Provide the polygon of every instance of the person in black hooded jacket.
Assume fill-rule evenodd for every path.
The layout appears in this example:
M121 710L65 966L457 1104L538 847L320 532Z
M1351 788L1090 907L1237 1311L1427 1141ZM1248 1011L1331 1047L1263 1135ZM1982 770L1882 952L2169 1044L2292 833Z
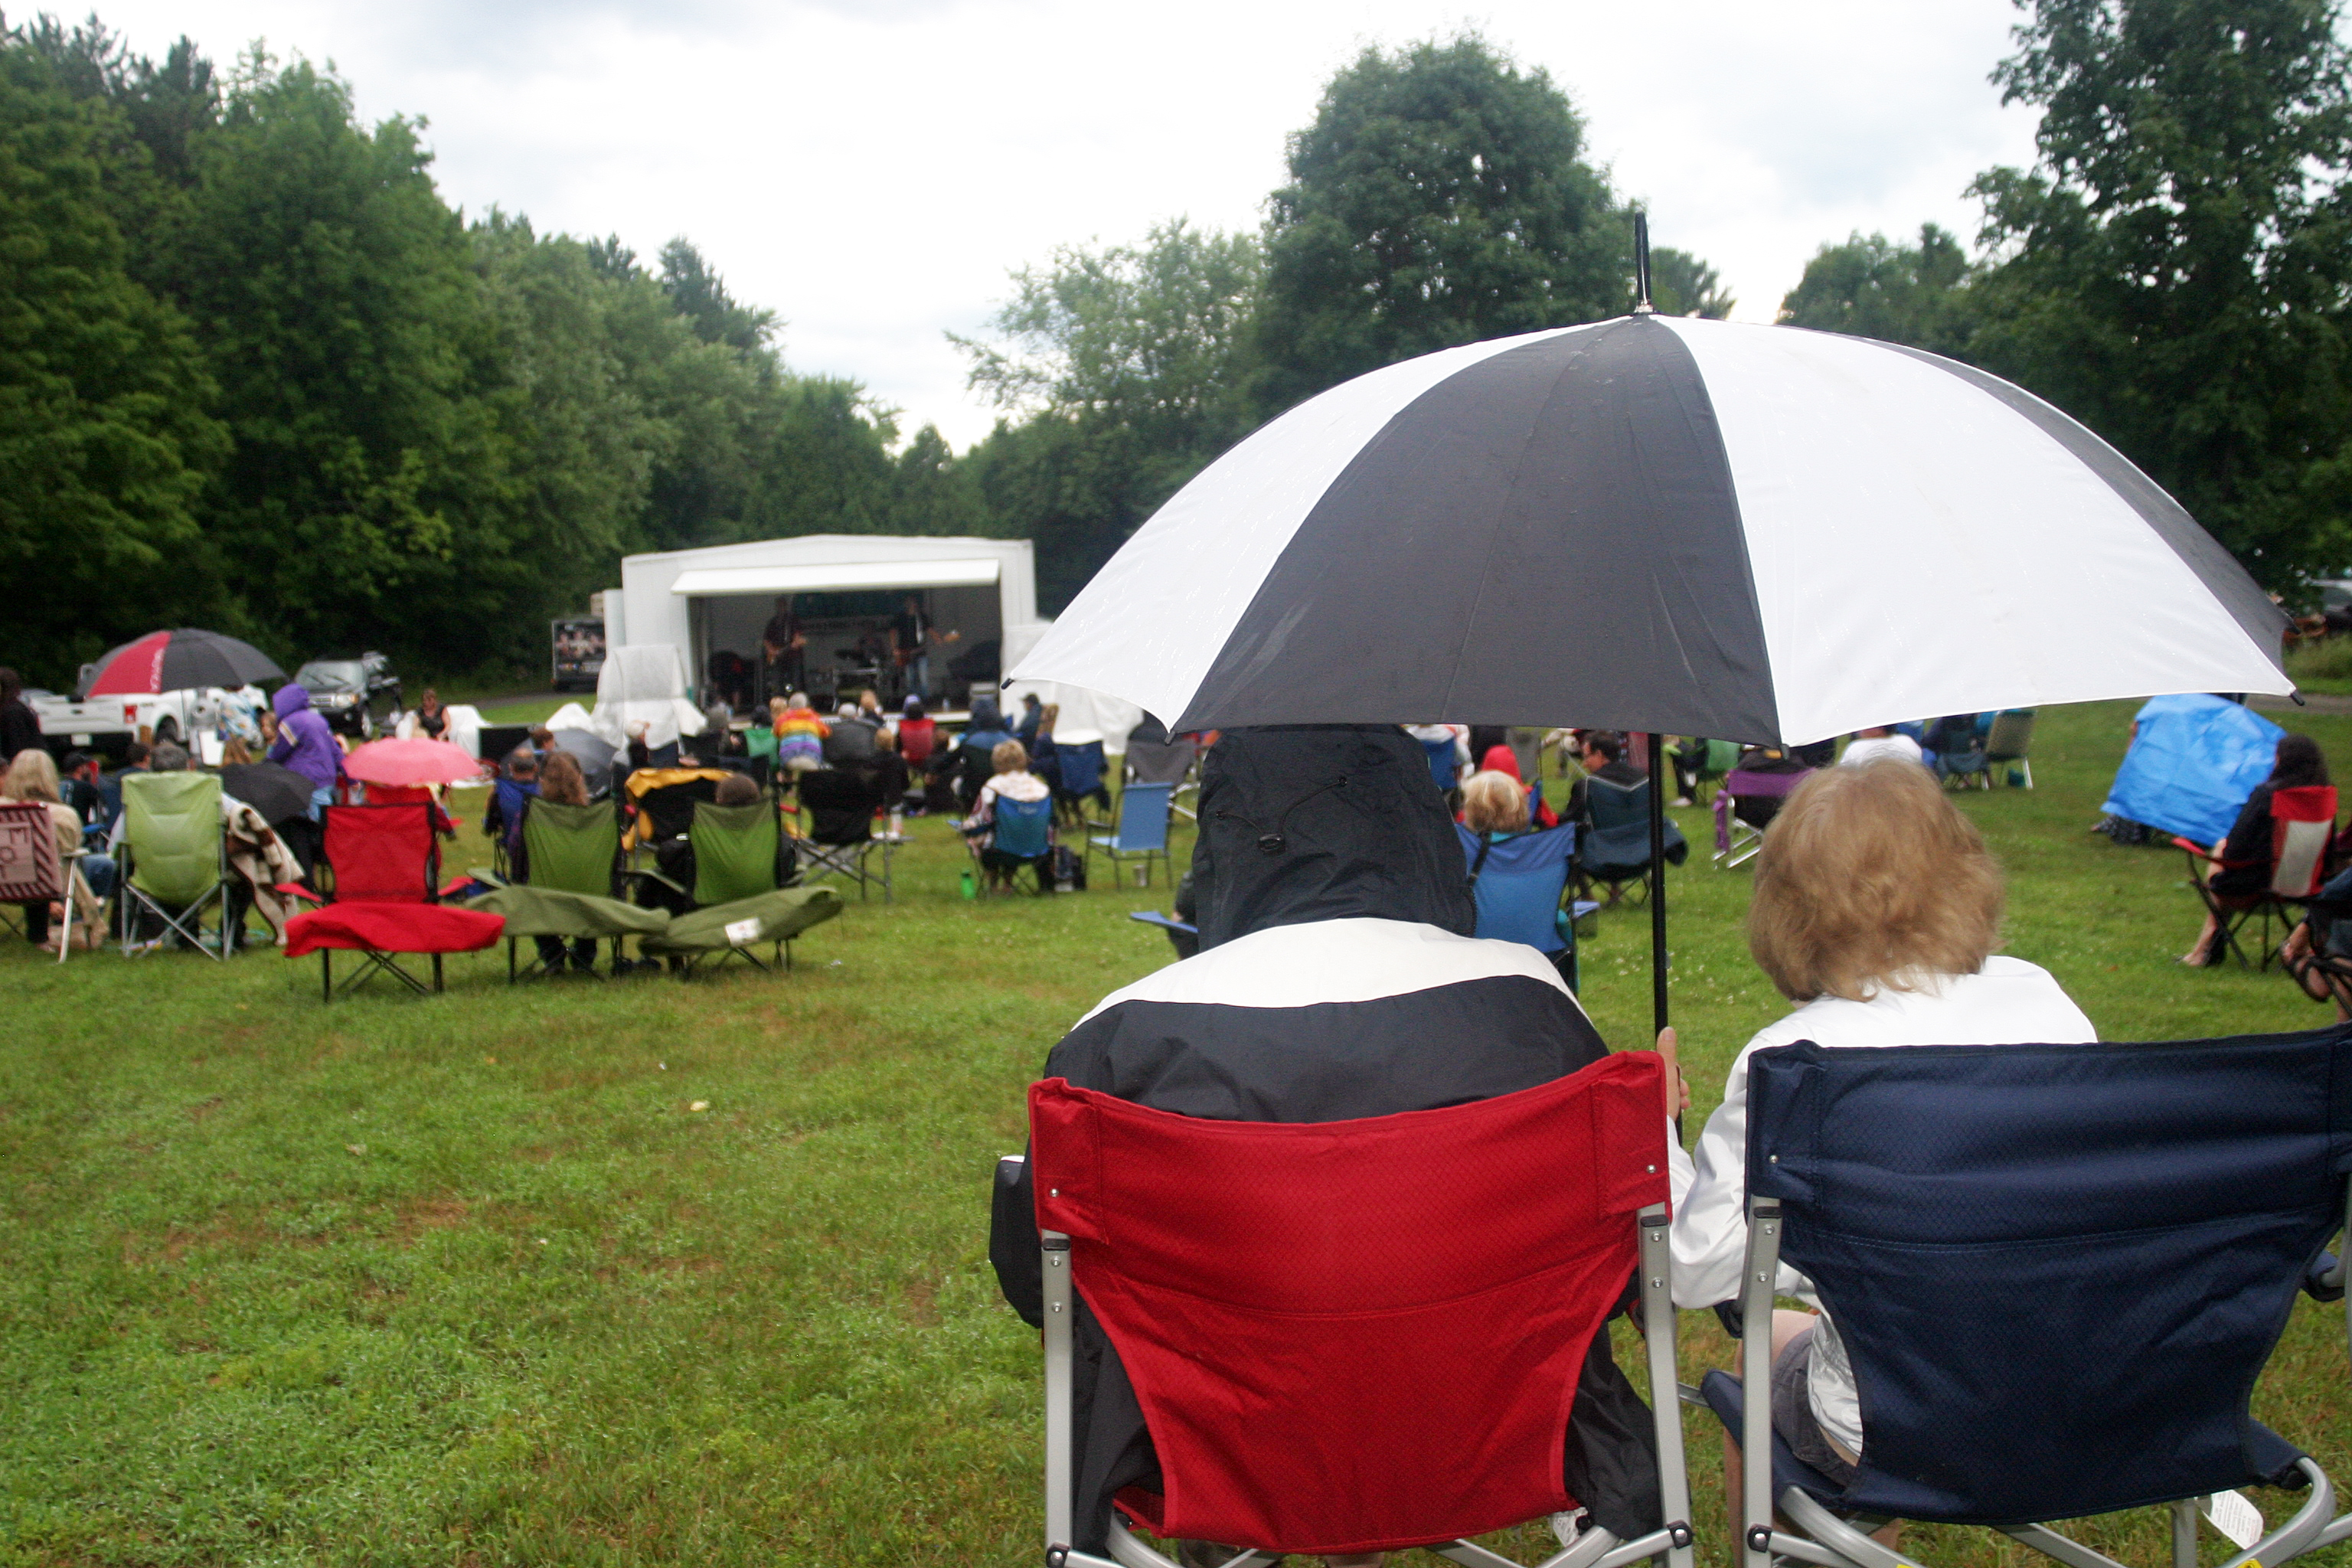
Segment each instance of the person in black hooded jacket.
M1180 1114L1213 1119L1311 1122L1381 1116L1478 1100L1548 1083L1602 1058L1607 1047L1548 961L1525 945L1474 939L1475 905L1457 837L1418 743L1391 727L1302 726L1227 731L1204 764L1192 873L1201 952L1106 997L1050 1051L1044 1075ZM1595 1523L1628 1539L1659 1525L1661 1506L1651 1414L1613 1361L1605 1331L1590 1349L1572 1407L1563 1479ZM1081 1300L1076 1311L1075 1547L1105 1552L1112 1495L1130 1484L1158 1489L1159 1468L1137 1396L1104 1332ZM1020 1180L997 1188L990 1255L1007 1300L1033 1327L1043 1321L1038 1236L1024 1163Z

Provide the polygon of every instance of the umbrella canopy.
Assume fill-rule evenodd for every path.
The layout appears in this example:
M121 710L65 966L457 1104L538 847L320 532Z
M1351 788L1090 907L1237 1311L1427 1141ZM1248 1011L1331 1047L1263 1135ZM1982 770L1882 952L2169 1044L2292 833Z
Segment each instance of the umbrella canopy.
M308 816L314 787L310 779L282 766L266 762L226 765L219 769L223 788L227 795L249 805L273 828L293 818Z
M375 740L353 750L345 760L344 770L349 776L365 783L393 785L414 785L458 783L474 779L480 773L482 764L462 749L446 741L424 738Z
M262 681L285 679L285 671L266 655L242 640L209 631L185 628L154 632L108 652L98 662L86 697L149 694L207 687L232 688Z
M589 778L595 778L608 771L619 750L593 731L578 728L558 728L551 731L555 747L572 755Z
M2030 394L1973 368L1894 344L1779 327L1637 315L1444 351L1365 374L1299 405L1243 441L1180 491L1111 559L1013 673L1088 687L1133 701L1179 729L1300 722L1421 721L1597 726L1791 745L1906 718L2186 690L2291 691L2279 662L2284 615L2173 499L2088 430Z

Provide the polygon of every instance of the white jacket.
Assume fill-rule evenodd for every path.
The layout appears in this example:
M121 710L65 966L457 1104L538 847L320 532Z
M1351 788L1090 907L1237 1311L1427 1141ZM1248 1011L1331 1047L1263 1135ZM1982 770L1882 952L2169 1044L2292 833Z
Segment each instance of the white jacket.
M2089 1042L2097 1038L2093 1025L2044 970L2021 960L1995 955L1974 975L1940 977L1932 989L1881 992L1866 1004L1827 996L1806 1005L1754 1035L1732 1066L1721 1105L1710 1115L1694 1152L1669 1140L1675 1303L1680 1308L1704 1308L1736 1298L1747 1239L1745 1213L1746 1105L1748 1056L1760 1048L1809 1040L1828 1047ZM1813 1414L1827 1436L1852 1454L1863 1451L1858 1399L1843 1346L1825 1315L1814 1336L1809 1389ZM1818 1306L1808 1281L1783 1265L1777 1289Z

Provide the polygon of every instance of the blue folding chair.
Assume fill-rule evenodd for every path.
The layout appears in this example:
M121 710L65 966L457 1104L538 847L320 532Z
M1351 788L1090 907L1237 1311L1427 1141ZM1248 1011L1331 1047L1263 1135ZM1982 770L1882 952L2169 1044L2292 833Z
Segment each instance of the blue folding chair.
M1050 865L1053 851L1054 800L1049 796L1034 801L1016 801L999 795L993 800L991 855L1009 858L1028 864L1036 875L1040 895L1052 891L1054 879Z
M2301 1290L2340 1300L2345 1269L2325 1248L2352 1201L2352 1026L2309 1033L2160 1044L1824 1048L1806 1041L1751 1057L1746 1167L1750 1226L1742 1298L1744 1383L1713 1372L1700 1392L1748 1454L1741 1511L1743 1568L1785 1557L1834 1568L1900 1568L1913 1562L1863 1532L1892 1518L1990 1527L2073 1568L2116 1568L2111 1560L2050 1530L2047 1521L2169 1503L2175 1568L2196 1568L2199 1500L2252 1484L2311 1488L2294 1516L2227 1561L2228 1568L2265 1568L2352 1534L2352 1520L2332 1521L2334 1487L2311 1458L2249 1416L2248 1398ZM1861 1400L1864 1445L1853 1483L1844 1487L1801 1461L1771 1426L1769 1320L1780 1263L1807 1276L1844 1342ZM1774 1502L1801 1536L1773 1527Z
M1585 886L1601 885L1610 904L1616 904L1629 887L1645 888L1652 861L1649 835L1649 779L1623 785L1594 775L1584 782L1592 826L1580 847L1577 870ZM1664 823L1664 857L1670 864L1681 865L1687 856L1686 841L1670 816Z
M1455 824L1473 883L1476 910L1475 937L1518 942L1537 949L1552 961L1572 991L1578 984L1574 921L1599 909L1595 901L1580 900L1565 909L1562 900L1572 873L1576 829L1570 824L1494 842Z
M1450 735L1443 741L1422 741L1434 782L1441 792L1450 792L1460 786L1459 765L1454 740Z
M1141 859L1145 869L1141 886L1151 886L1151 862L1167 859L1173 784L1149 784L1129 783L1120 794L1117 821L1109 836L1089 835L1084 849L1089 865L1094 853L1102 852L1111 862L1115 875L1127 859Z

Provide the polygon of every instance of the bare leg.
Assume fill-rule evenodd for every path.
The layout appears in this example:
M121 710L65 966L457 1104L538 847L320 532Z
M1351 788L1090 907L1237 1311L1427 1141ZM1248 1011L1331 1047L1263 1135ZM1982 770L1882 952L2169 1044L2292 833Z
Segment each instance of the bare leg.
M1723 1437L1727 1518L1736 1522L1741 1519L1744 1466L1741 1451L1727 1428ZM1776 1363L1786 1346L1800 1333L1812 1327L1816 1314L1780 1308L1774 1311L1771 1336L1772 1361ZM1892 1521L1872 1533L1872 1538L1889 1548L1899 1550L1900 1521ZM1788 1529L1787 1522L1780 1519L1776 1510L1775 1527ZM1739 1371L1737 1360L1731 1371Z
M2202 966L2209 962L2210 944L2218 938L2220 931L2219 921L2208 911L2198 937L2189 951L2182 956L2180 963L2193 966Z

